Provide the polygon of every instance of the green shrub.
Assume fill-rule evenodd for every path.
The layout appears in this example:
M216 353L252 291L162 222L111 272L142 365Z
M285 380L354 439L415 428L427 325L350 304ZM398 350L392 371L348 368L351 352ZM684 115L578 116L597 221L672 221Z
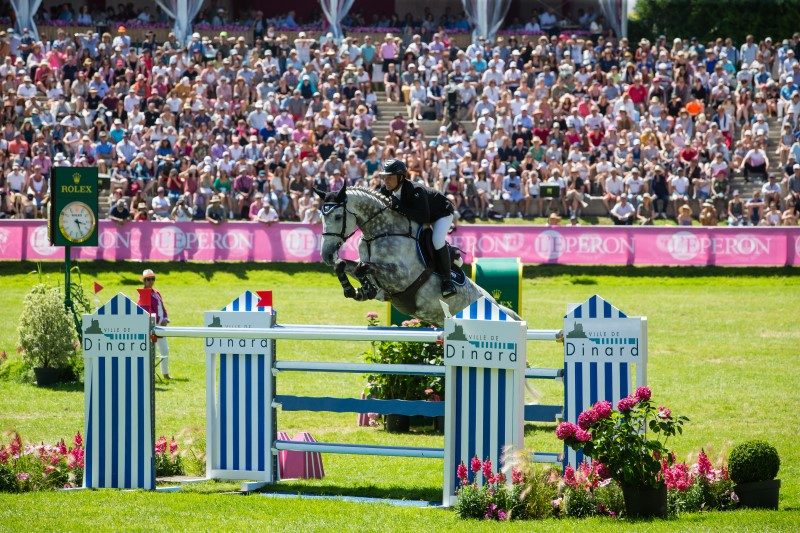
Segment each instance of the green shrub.
M18 481L14 472L10 466L0 463L0 492L18 492Z
M728 460L730 478L737 484L742 483L771 480L776 477L780 466L780 459L776 449L769 443L757 440L742 443L734 447L731 452Z
M18 327L18 343L22 351L25 364L32 368L70 368L76 358L79 345L73 319L64 306L64 298L61 289L56 287L52 288L44 284L36 284L25 297Z
M460 487L454 509L458 516L463 519L484 519L487 506L489 502L488 492L481 487L471 484Z
M425 399L431 400L442 399L444 392L444 381L442 376L419 376L375 374L368 376L368 383L365 393L372 398L382 399L420 400ZM364 353L364 358L367 363L380 364L420 364L443 365L443 346L435 343L428 343L376 341L372 343L372 348ZM367 313L368 325L373 326L378 325L376 313ZM403 322L403 327L422 327L421 323L415 319Z

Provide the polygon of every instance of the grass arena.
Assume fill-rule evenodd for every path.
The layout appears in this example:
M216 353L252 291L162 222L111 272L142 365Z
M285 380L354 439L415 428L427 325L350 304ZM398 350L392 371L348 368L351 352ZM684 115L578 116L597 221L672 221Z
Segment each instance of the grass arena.
M712 458L725 453L738 441L759 437L773 442L781 457L781 494L779 512L744 510L680 515L677 519L646 524L652 530L746 529L750 523L762 530L792 530L799 520L800 487L796 481L800 457L793 444L793 377L800 365L794 316L788 312L800 281L791 270L699 270L543 267L525 269L522 283L523 317L532 328L559 329L566 302L580 302L598 291L632 315L649 317L648 383L663 402L690 418L683 436L674 441L675 454L684 458L703 448ZM200 529L215 521L225 530L261 525L274 530L298 529L406 530L410 527L469 528L497 527L487 522L461 522L452 511L321 499L279 499L252 494L235 498L228 493L239 490L238 482L213 481L183 485L179 493L114 491L64 491L1 495L0 528L77 529L93 523L98 529ZM155 264L160 289L171 312L171 326L198 326L204 310L222 308L232 296L250 288L272 289L280 323L364 325L367 311L386 312L374 302L341 301L338 280L323 267L285 264L241 265ZM83 386L79 382L39 389L26 382L15 349L19 302L36 279L34 264L0 265L4 288L0 317L10 326L0 333L0 346L10 357L0 369L0 429L17 431L31 442L54 442L83 428ZM441 498L442 464L440 459L323 454L326 477L320 480L284 481L272 491L435 502ZM186 458L187 474L202 477L204 464L190 456L204 451L205 402L203 339L170 338L171 381L156 381L155 435L175 436ZM317 441L440 449L443 436L423 427L406 434L389 433L379 428L357 426L355 414L297 412L279 418L278 431L311 433ZM356 397L365 387L363 374L287 373L280 381L280 394ZM278 360L363 362L364 342L281 340ZM139 281L140 265L94 264L82 264L83 281L98 280L108 296L121 292L134 298ZM642 524L604 518L547 520L545 527L559 529L590 527L597 530L640 529ZM530 366L552 368L561 365L563 347L557 343L528 342L527 359ZM525 449L536 452L559 449L553 424L526 424ZM537 379L542 404L559 403L562 385ZM503 524L507 528L527 528L539 522L520 521ZM45 265L44 276L58 279L57 265Z

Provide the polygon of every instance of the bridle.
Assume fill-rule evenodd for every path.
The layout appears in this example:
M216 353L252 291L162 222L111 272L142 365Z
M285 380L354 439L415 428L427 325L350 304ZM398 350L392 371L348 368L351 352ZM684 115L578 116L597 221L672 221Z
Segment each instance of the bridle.
M341 247L359 228L364 232L367 225L384 213L389 207L389 205L385 205L374 214L362 222L359 219L358 215L347 208L347 199L345 198L343 202L337 203L326 203L322 205L321 210L324 217L328 215L338 208L343 208L346 214L350 214L355 218L356 222L355 226L349 234L347 232L347 217L345 214L342 223L340 232L323 232L322 236L333 236L339 238L341 242L337 247Z
M329 236L338 238L340 242L337 245L337 250L341 248L347 240L354 235L360 227L362 231L362 240L369 248L372 242L386 237L397 236L407 237L417 241L417 238L413 234L410 218L408 221L408 229L406 233L396 233L386 232L372 237L368 237L366 231L367 226L390 208L391 204L387 204L380 208L378 211L362 222L356 213L347 208L347 197L341 202L329 202L322 205L321 210L323 216L327 216L335 210L342 207L346 214L350 214L355 218L356 222L355 226L349 234L347 232L347 216L345 215L339 232L334 232L326 231L322 233L322 237Z

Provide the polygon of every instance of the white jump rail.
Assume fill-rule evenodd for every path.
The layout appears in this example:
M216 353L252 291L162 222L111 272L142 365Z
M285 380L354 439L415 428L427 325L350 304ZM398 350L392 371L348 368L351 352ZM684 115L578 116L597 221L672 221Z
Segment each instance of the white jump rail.
M157 326L152 330L157 337L184 338L203 338L207 337L245 339L319 340L374 341L424 342L437 342L442 340L442 330L425 328L379 327L337 326L320 326L314 327L294 325L279 325L272 328L253 328L187 327ZM562 339L562 330L547 330L527 329L527 341L556 341Z

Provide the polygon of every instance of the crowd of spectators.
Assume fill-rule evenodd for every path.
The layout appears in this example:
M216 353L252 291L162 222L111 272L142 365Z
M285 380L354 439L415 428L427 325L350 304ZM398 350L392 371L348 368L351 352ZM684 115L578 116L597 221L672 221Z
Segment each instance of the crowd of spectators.
M149 31L143 42L133 42L122 24L105 33L66 34L62 28L51 41L41 42L9 30L0 33L0 88L3 98L0 134L0 217L42 217L48 197L47 176L52 165L97 166L110 177L111 218L121 224L141 220L205 220L217 224L240 218L269 224L277 220L320 221L319 204L313 189L336 190L345 184L375 187L382 160L393 157L405 160L412 178L448 193L463 218L547 217L554 211L577 221L590 201L598 198L614 224L653 224L659 217L689 224L788 225L796 224L800 197L800 92L800 33L778 42L750 37L741 45L722 38L703 44L694 39L628 41L607 36L600 17L582 12L579 22L590 31L565 35L548 11L522 22L544 33L479 40L462 49L453 43L442 21L416 21L376 42L368 35L335 41L330 33L314 40L301 31L291 38L255 12L252 38L194 34L185 46L171 36L161 43ZM380 101L402 102L406 111L393 117L380 117ZM749 185L746 200L730 183L741 172ZM388 134L377 136L372 128L378 119L390 119ZM439 121L438 135L425 136L422 120ZM776 117L780 135L770 144L770 117Z

